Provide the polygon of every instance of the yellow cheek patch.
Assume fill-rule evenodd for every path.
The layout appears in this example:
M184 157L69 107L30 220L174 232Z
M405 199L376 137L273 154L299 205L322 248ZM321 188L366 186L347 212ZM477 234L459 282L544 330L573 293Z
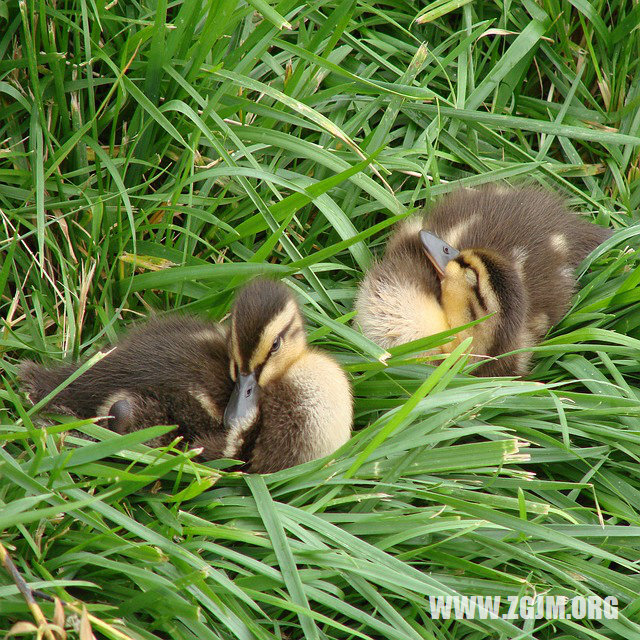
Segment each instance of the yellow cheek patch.
M263 387L284 375L290 367L306 350L306 338L302 326L297 332L295 321L287 337L282 343L281 347L266 360L260 372L258 380L259 385Z
M457 261L451 261L448 265L441 283L442 291L442 304L448 323L452 329L473 321L472 308L480 316L499 311L499 307L496 295L491 287L488 273L482 260L471 251L460 253L466 263L476 271L478 289L487 307L487 311L482 310L477 296L474 290L475 277L472 282L467 277L467 269L462 267ZM444 346L443 350L449 351L470 335L474 338L472 348L474 353L486 355L493 341L497 320L495 316L471 328L458 333L454 341Z
M489 274L483 262L480 260L474 257L474 267L475 265L478 273L478 288L487 308L486 313L492 313L500 310L500 305L496 294L491 285Z
M471 269L465 269L465 277L469 286L474 287L478 285L478 279L475 272Z
M468 307L471 290L470 284L466 276L465 269L455 260L448 263L446 267L444 276L441 281L442 302L448 321L452 328L462 323L453 320L463 317Z
M256 367L265 362L276 338L289 325L293 326L297 321L301 324L298 307L294 300L290 300L280 312L265 326L263 330L256 348L252 354L249 363L249 370L254 371Z
M465 278L466 286L462 281L462 272L463 270L459 264L455 262L449 263L446 277L443 281L443 289L445 281L449 279L457 281L457 295L464 295L465 301L475 301L477 297L473 289L473 285L477 284L478 290L487 309L485 314L491 313L499 310L499 305L497 297L491 285L489 274L482 259L477 256L474 251L470 250L461 252L461 256L464 260L477 274L477 282L472 283Z
M461 272L454 277L449 277L448 273L442 281L442 305L450 328L454 328L461 325L469 322L473 319L469 312L469 307L475 297L466 279Z

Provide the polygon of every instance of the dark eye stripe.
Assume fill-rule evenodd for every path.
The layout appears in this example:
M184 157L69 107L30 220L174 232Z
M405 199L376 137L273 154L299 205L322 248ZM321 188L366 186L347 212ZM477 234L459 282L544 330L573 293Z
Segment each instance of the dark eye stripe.
M284 328L278 335L274 341L278 339L283 340L288 333L292 326L295 319L294 316ZM260 369L275 352L276 354L279 349L276 351L269 351L264 361L260 367Z
M478 302L483 311L487 311L488 309L484 296L481 294L478 283L476 284L473 289ZM476 274L477 276L477 271Z
M459 256L454 260L464 268L473 268L467 261L464 257Z

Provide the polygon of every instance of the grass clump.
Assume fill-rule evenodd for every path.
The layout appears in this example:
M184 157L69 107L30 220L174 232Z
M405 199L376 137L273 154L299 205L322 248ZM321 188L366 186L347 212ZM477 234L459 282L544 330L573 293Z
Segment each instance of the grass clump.
M640 408L640 299L637 263L638 208L640 11L630 2L432 3L423 8L411 3L248 1L124 3L41 3L0 1L0 252L0 302L3 387L0 396L0 542L29 586L60 599L79 621L75 636L121 639L298 638L640 638L638 611ZM195 463L178 445L151 451L144 444L158 429L120 437L87 421L58 420L41 429L15 386L16 363L23 358L54 360L82 355L114 339L127 323L153 310L188 309L222 318L237 287L258 272L287 278L305 305L312 341L332 350L350 372L354 384L357 433L331 464L319 461L260 478ZM383 351L350 327L355 288L397 220L456 187L526 178L565 192L574 208L617 231L584 269L573 309L540 347L530 381L476 379L464 376L465 358L456 353L434 369L399 347L383 365ZM614 595L620 604L617 620L433 620L428 613L430 595ZM0 630L38 619L8 573L0 573ZM38 600L44 620L60 620L53 602Z

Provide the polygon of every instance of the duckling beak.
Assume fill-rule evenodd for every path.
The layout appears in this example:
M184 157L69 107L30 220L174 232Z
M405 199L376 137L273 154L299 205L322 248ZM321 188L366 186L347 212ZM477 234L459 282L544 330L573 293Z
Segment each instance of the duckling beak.
M450 261L458 256L460 252L442 240L434 234L421 229L419 234L421 243L426 254L432 263L439 277L445 276L445 268Z
M257 415L258 410L259 388L255 372L245 375L239 374L235 385L224 413L223 421L225 428L244 427L250 426L254 421Z

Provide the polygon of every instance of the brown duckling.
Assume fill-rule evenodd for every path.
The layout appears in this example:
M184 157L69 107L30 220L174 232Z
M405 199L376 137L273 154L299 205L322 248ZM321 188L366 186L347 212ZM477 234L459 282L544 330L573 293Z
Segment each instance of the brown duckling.
M365 335L387 348L460 326L487 316L482 322L458 333L455 340L440 348L443 353L449 352L469 335L473 337L472 349L475 360L484 362L474 372L480 375L523 375L529 371L530 353L523 352L498 358L501 354L535 345L567 312L576 283L575 268L593 250L610 235L611 231L590 223L570 212L558 196L540 188L504 188L492 186L476 190L464 189L450 194L422 219L414 218L405 221L393 235L382 259L365 275L356 300L357 320Z
M246 469L253 472L271 472L331 454L349 439L352 419L352 402L349 381L339 365L330 356L308 346L301 312L289 288L282 283L259 278L245 286L236 297L232 310L230 328L190 316L175 315L153 320L133 330L109 353L60 392L49 404L49 408L82 418L106 415L105 424L120 434L158 424L178 424L180 435L192 446L203 448L202 458L208 460L226 457L244 460ZM77 370L78 364L48 368L27 361L21 365L20 375L23 388L36 404ZM164 444L176 436L173 432L152 445Z

